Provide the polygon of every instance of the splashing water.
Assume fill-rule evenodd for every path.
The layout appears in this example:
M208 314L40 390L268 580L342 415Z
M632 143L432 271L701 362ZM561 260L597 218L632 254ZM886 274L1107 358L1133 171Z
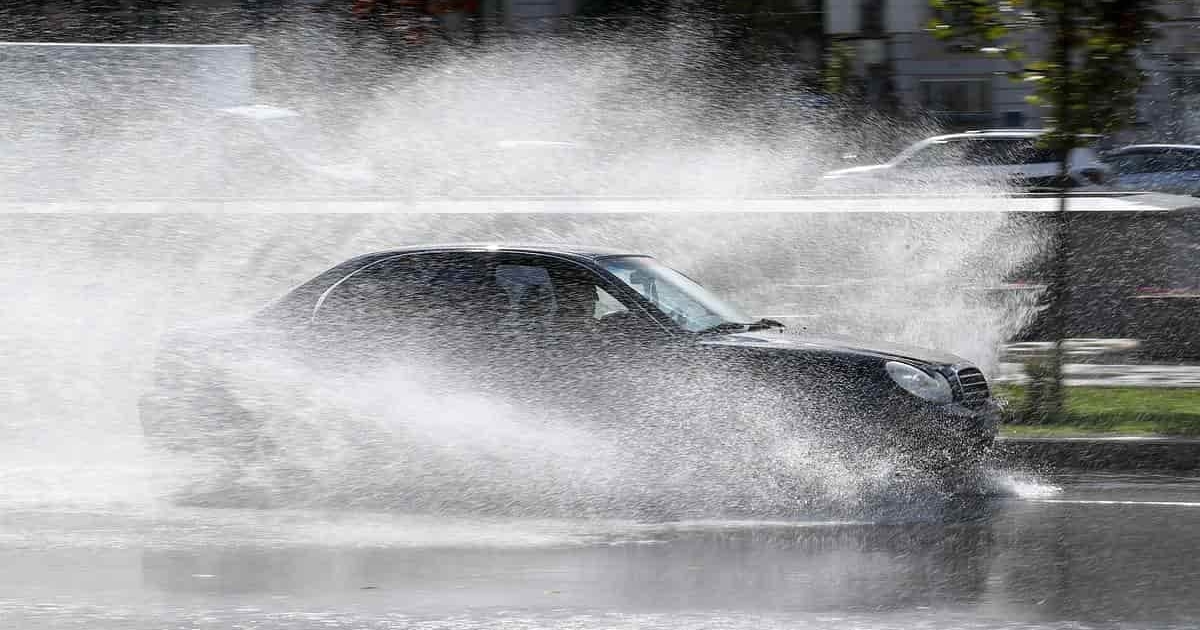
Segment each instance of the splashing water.
M235 480L205 473L203 483L217 485L200 496L229 499L231 487L265 490L286 504L344 505L436 512L576 516L699 517L712 514L791 515L840 508L852 511L883 493L919 495L936 491L936 479L897 476L902 470L884 453L872 455L865 444L850 452L839 449L825 423L852 422L854 415L831 400L813 401L799 423L779 392L763 384L741 383L731 393L727 374L690 371L676 374L638 370L615 379L624 382L640 377L654 383L648 404L616 405L582 397L574 403L513 402L502 395L445 388L446 379L428 367L374 367L368 376L340 379L255 360L231 377L238 407L264 420L260 432L271 444L271 458L237 469ZM606 395L638 396L632 383Z
M1024 499L1037 499L1053 497L1062 493L1062 487L1048 483L1031 474L1011 471L995 471L987 477L991 486L990 490L997 494L1018 497Z
M5 219L13 228L39 231L43 247L25 250L6 276L21 299L4 313L5 346L16 359L3 384L11 393L6 499L143 502L153 492L138 480L143 456L135 402L145 386L159 334L172 324L216 313L254 309L338 259L393 244L462 238L516 238L543 230L562 240L622 243L660 255L747 303L753 312L771 315L768 299L793 302L813 309L806 326L820 331L821 319L839 322L838 332L860 331L951 348L967 356L979 355L997 340L998 331L958 328L960 321L1002 321L1012 313L957 294L958 288L921 280L922 300L957 299L953 309L922 315L930 329L916 326L897 286L869 296L851 290L813 305L805 291L779 286L780 280L821 264L803 250L785 249L778 243L786 232L805 239L809 226L832 233L827 217L730 215L478 217L435 216L25 217ZM602 511L616 504L659 501L667 512L696 512L706 496L718 504L765 507L782 499L747 473L746 464L759 458L792 468L798 477L810 482L813 495L853 505L892 476L886 460L871 469L851 471L834 454L793 439L768 439L781 419L749 406L740 413L767 433L758 436L776 452L745 451L725 467L677 484L661 483L645 497L620 492L660 476L637 470L638 454L614 451L613 443L563 411L504 407L486 399L432 394L401 371L340 389L267 358L267 365L246 365L243 383L257 402L272 398L268 415L327 496L357 496L362 502L388 506L383 480L421 480L398 495L429 508L517 503L532 511ZM686 433L643 430L636 440L646 445L643 462ZM891 227L848 222L834 227L860 242L880 237L870 232ZM706 232L733 236L744 245L733 253L697 237ZM371 455L372 433L382 429L393 449ZM438 463L419 475L404 467L406 462ZM864 266L883 267L870 250L861 254ZM411 460L413 448L428 455ZM847 251L841 261L858 262Z
M76 215L2 215L0 349L9 360L0 380L7 437L0 450L0 504L145 504L161 498L163 482L142 444L136 409L161 333L180 322L255 309L335 262L362 252L427 241L512 239L602 244L655 254L763 316L789 316L793 326L947 348L988 367L999 343L1022 324L1032 304L998 301L985 291L1037 252L1040 240L999 212L888 214L889 200L865 200L857 213L744 214L739 197L800 191L841 152L904 132L918 138L930 130L867 118L847 132L840 112L789 117L763 105L761 93L723 101L700 92L693 80L714 59L691 35L676 33L663 44L624 41L574 46L541 44L440 61L430 68L392 73L359 72L364 82L333 93L296 81L260 80L259 91L306 113L349 112L339 124L320 118L319 135L336 138L334 154L364 156L383 177L366 192L400 198L442 194L543 193L547 188L614 195L726 196L728 212L658 214L655 200L629 200L629 214L505 215L502 200L488 214L333 214L346 209L336 197L290 206L297 214L213 214L99 215L113 206L75 200ZM708 456L720 437L702 413L687 430L665 431L645 421L616 436L594 429L565 410L513 407L486 398L435 394L402 366L371 381L336 387L267 357L265 365L245 366L244 382L273 423L272 434L288 446L289 463L305 472L310 501L335 499L364 507L487 510L502 504L537 513L602 513L648 506L668 514L704 514L712 508L769 511L787 496L763 481L762 470L787 471L824 504L858 506L881 496L903 500L921 494L920 483L899 484L887 458L852 464L812 436L786 436L767 405L746 405L733 413L755 432L718 461ZM229 180L209 178L232 154L209 151L226 138L175 130L195 112L160 107L170 133L151 133L137 112L91 121L106 132L38 149L41 159L107 153L137 156L137 164L172 164L151 188L140 170L100 163L82 174L69 197L171 196L220 197L230 194ZM345 195L347 186L237 164L243 190L263 194ZM542 155L488 162L475 159L505 140L566 140L587 149L567 157ZM57 192L5 180L25 200L10 209L60 209L37 199ZM178 142L226 158L178 161ZM177 200L152 208L166 213L193 210L192 201ZM228 200L219 209L254 213L261 205ZM7 92L34 78L17 74L4 79ZM680 465L674 478L650 463ZM182 477L204 477L204 468L184 468ZM329 63L347 60L335 49Z

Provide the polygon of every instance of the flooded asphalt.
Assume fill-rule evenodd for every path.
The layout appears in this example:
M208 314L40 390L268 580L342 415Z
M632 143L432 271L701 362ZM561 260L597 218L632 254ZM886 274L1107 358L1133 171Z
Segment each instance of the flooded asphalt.
M525 520L310 511L198 509L169 506L13 506L0 513L0 628L1089 628L1196 627L1200 620L1200 477L1077 475L1002 479L1007 495L952 510L929 510L927 517L855 522L711 520L658 523L605 520Z

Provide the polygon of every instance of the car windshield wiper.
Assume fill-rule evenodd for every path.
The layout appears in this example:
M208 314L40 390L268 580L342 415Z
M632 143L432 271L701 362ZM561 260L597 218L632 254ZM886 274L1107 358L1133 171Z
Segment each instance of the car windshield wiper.
M742 332L747 331L752 324L735 322L723 322L696 332L700 334L722 333L731 332Z
M697 332L701 334L737 332L746 332L774 328L778 328L782 329L786 326L780 322L773 320L764 318L754 322L749 323L741 322L723 322Z
M776 320L764 318L762 318L748 326L748 330L760 330L774 328L783 329L787 327L782 323Z

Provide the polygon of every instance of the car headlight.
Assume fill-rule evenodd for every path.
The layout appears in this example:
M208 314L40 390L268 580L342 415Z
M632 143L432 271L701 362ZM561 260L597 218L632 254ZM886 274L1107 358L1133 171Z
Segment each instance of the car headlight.
M948 403L952 401L953 397L951 386L945 377L940 374L930 374L918 368L901 362L890 361L885 364L885 369L894 382L903 389L917 397L936 403Z

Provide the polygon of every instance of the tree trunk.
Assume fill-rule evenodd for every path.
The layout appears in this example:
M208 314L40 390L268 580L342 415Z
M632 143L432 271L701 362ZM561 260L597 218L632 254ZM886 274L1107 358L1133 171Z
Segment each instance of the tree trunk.
M1055 217L1054 261L1052 278L1049 285L1051 317L1050 326L1054 341L1054 346L1047 369L1041 376L1042 382L1029 391L1038 401L1038 422L1046 422L1062 419L1064 410L1063 368L1065 361L1065 342L1070 333L1069 318L1070 287L1071 233L1068 196L1070 180L1069 157L1077 142L1077 135L1072 113L1073 91L1072 41L1074 28L1071 2L1066 2L1059 13L1055 30L1055 52L1060 74L1056 106L1060 162L1058 208Z

